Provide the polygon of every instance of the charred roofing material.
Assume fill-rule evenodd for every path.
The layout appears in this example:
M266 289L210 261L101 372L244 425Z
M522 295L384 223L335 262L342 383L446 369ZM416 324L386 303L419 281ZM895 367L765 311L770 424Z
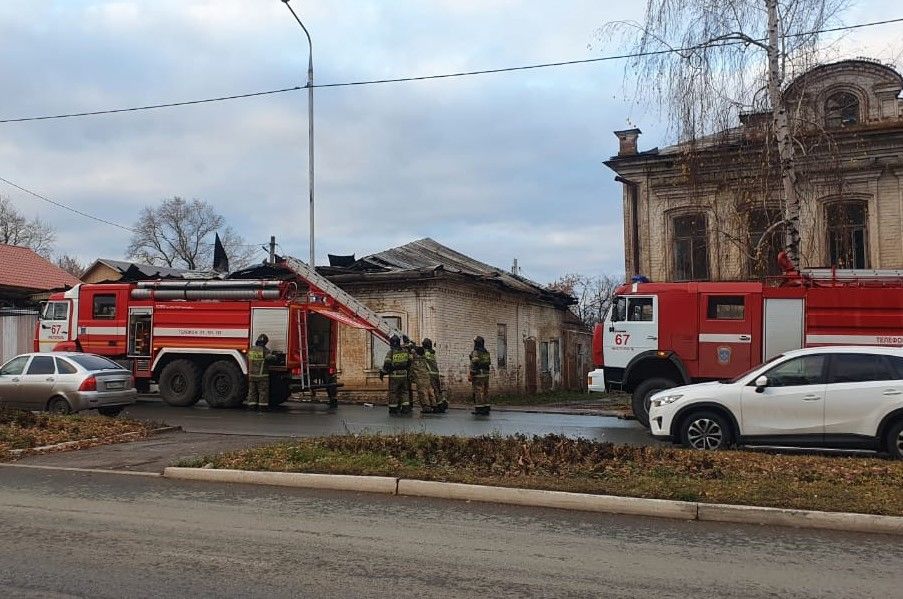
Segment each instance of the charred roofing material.
M527 295L563 307L576 303L575 299L568 294L548 289L526 278L492 266L460 253L429 238L424 238L395 248L360 258L347 267L322 267L318 269L337 283L345 283L387 280L406 280L432 278L443 275L464 278L474 281L492 284L507 290Z

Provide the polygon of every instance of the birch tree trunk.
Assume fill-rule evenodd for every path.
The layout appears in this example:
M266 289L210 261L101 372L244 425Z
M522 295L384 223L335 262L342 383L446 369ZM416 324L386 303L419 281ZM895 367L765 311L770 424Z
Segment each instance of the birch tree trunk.
M782 86L783 74L781 65L780 30L778 11L778 0L765 0L768 14L768 91L773 117L774 132L778 148L783 193L782 204L785 221L785 249L789 258L798 270L800 266L800 213L801 205L796 183L795 152L788 122L787 108L784 102Z

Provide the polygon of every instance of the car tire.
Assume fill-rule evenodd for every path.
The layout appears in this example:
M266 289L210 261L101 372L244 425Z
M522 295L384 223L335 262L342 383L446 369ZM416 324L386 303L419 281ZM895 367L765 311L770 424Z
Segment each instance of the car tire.
M898 459L903 459L903 419L902 419L891 425L887 432L886 441L886 448L891 457Z
M203 397L210 408L236 408L241 406L248 394L248 379L233 360L219 360L210 365L203 374Z
M63 415L71 414L73 410L69 402L64 397L57 396L50 399L47 405L47 411L51 413Z
M201 375L199 367L192 360L178 359L171 362L164 367L159 378L159 392L162 400L170 406L185 407L193 405L200 400L200 381Z
M632 410L635 417L644 427L649 428L649 408L651 400L651 396L661 391L677 386L677 383L669 379L659 378L653 378L645 380L634 389L632 399Z
M734 438L732 427L727 418L720 414L712 411L698 411L689 414L682 420L680 428L680 439L682 444L689 449L706 450L712 450L727 449L733 444Z
M98 408L98 413L104 416L113 418L119 415L123 410L125 406L108 406Z

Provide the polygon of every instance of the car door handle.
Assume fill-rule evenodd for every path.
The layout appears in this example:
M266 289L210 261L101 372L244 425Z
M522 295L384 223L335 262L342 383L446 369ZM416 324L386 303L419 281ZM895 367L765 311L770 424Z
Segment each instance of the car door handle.
M815 395L807 395L803 397L804 402L805 401L816 401L821 399L821 396Z
M20 382L20 379L17 377L13 378L12 377L12 382Z
M54 378L53 377L49 377L44 380L48 382L53 382L54 380Z
M657 340L657 336L653 336L649 335L645 337L647 338L645 339L650 340Z
M748 335L741 335L739 338L740 341L750 341L751 339L752 338Z
M888 396L895 396L903 394L903 392L900 391L895 389L888 389L883 392L883 395Z

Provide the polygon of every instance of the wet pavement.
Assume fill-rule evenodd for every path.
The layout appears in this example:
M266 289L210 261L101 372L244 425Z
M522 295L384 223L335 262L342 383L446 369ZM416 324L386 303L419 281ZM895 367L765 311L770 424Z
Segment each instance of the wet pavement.
M511 435L520 433L528 436L554 434L633 445L658 444L638 422L611 417L495 410L487 417L472 416L468 409L451 409L443 415L429 415L389 416L384 406L342 405L334 411L328 410L325 405L290 402L278 410L259 412L245 409L237 410L210 409L203 402L187 408L171 407L158 400L146 397L122 413L124 417L161 422L180 427L186 432L283 437L294 437L367 432L376 433L427 432L444 435L477 436L487 434Z

